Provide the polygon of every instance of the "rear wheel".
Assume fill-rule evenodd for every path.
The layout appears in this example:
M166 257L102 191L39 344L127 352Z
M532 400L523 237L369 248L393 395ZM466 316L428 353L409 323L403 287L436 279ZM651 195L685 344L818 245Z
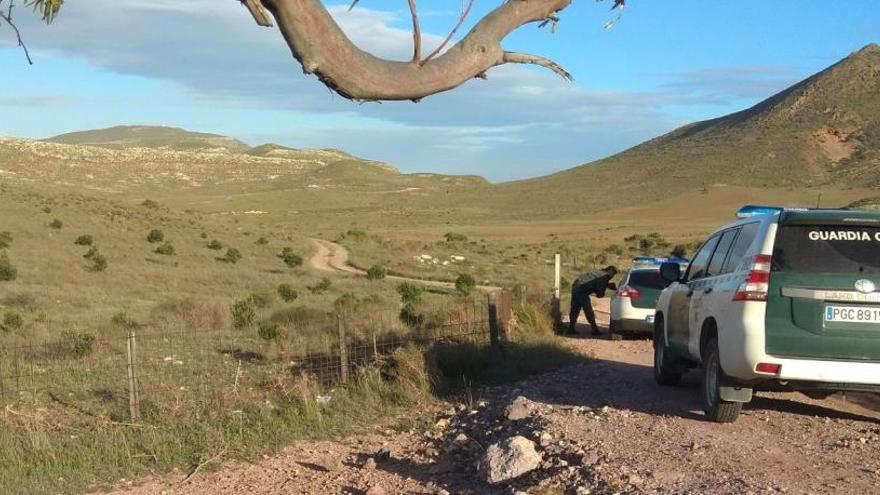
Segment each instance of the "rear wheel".
M661 385L677 385L680 381L682 374L678 365L666 342L665 335L663 327L664 323L662 316L658 315L655 320L653 344L654 346L654 377L656 382Z
M702 397L703 410L710 421L721 423L731 423L737 419L742 409L742 402L731 402L722 400L720 390L724 377L720 362L720 357L717 338L713 337L707 343L703 366Z

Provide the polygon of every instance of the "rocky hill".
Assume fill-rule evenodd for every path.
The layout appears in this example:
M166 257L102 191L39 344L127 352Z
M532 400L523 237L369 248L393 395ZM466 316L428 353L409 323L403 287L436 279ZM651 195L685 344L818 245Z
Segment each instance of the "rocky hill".
M224 150L234 153L244 152L250 150L250 146L243 142L230 137L214 134L195 132L173 127L128 125L102 129L81 131L63 134L44 140L52 143L94 146L115 149L119 149L139 147L184 151L201 150Z
M688 125L614 156L549 176L505 185L499 190L512 199L549 190L563 197L578 198L584 206L596 207L607 201L643 201L720 185L732 185L769 188L838 187L880 187L880 46L872 43L823 71L743 111L715 119Z

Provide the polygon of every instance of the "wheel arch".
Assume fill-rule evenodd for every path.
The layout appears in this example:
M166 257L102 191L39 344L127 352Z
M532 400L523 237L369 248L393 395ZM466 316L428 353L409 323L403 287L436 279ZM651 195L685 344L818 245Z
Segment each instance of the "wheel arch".
M713 316L704 320L701 326L699 343L700 357L701 361L705 362L707 351L709 341L713 338L718 338L718 328L717 323Z

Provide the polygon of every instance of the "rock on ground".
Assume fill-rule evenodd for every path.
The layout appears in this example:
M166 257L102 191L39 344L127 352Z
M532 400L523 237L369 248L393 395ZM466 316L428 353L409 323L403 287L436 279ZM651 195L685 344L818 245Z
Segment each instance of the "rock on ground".
M542 459L541 455L536 451L534 442L518 435L501 442L491 445L487 450L479 466L480 475L485 482L492 484L498 484L511 480L536 469L541 465Z

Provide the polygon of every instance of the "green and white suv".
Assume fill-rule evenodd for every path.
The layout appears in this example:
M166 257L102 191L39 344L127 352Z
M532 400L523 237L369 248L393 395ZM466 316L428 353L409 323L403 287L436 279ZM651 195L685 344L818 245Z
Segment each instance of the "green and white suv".
M681 276L678 264L661 265L661 274L669 285L661 294L656 307L654 335L654 373L657 383L673 386L689 368L703 368L702 407L711 421L732 422L738 417L742 404L751 400L753 390L801 391L813 397L823 397L837 391L880 391L880 256L880 214L846 210L811 210L748 206L738 212L739 219L713 232L696 253L686 273Z

